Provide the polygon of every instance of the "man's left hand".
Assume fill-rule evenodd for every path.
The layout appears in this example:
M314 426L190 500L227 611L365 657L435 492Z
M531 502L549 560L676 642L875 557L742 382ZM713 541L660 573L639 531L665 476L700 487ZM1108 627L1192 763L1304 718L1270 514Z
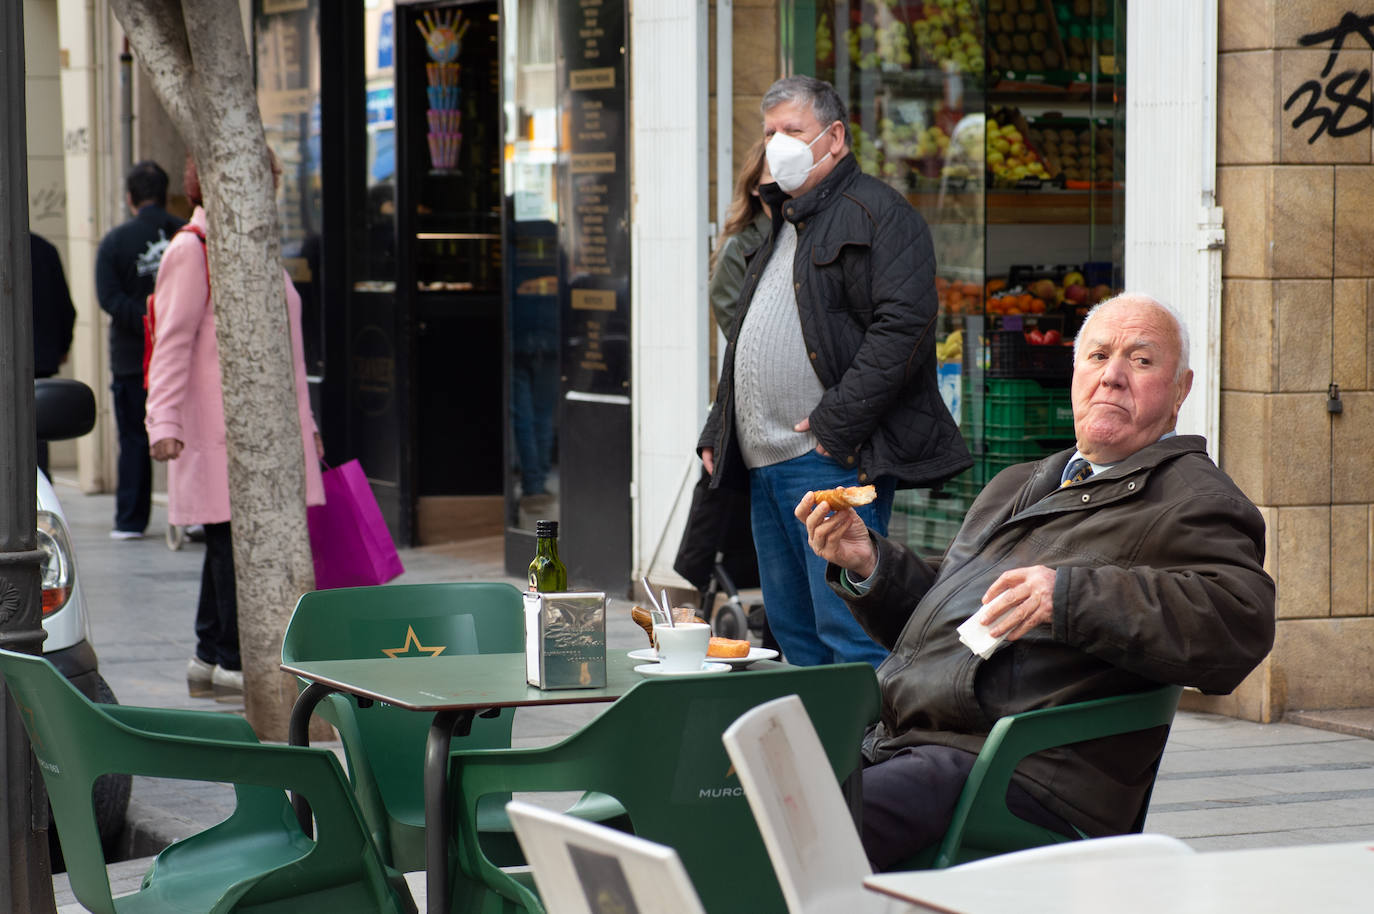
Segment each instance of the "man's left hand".
M984 610L982 620L993 637L1005 635L1007 639L1013 641L1025 635L1038 626L1051 624L1053 616L1053 595L1056 576L1055 570L1042 565L1007 570L984 593L982 600Z
M795 432L802 433L809 431L810 427L809 417L805 417L793 427ZM818 440L815 450L819 455L829 457L828 453Z

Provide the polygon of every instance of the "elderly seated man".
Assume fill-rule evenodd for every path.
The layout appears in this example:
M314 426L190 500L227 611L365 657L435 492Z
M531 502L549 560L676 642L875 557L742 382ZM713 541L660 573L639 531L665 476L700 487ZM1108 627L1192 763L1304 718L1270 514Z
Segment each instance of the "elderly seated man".
M877 671L883 692L882 719L864 740L863 842L874 868L886 869L939 840L947 826L960 790L992 724L1003 715L1177 683L1220 695L1235 688L1273 647L1275 585L1263 569L1264 525L1260 512L1208 457L1203 437L1175 434L1177 414L1192 385L1186 330L1174 311L1144 295L1124 294L1092 310L1075 340L1072 400L1077 449L1004 469L981 492L937 569L900 545L870 533L853 509L832 510L808 493L794 511L807 527L810 547L828 562L827 579L869 634L891 651ZM1072 836L1075 826L1093 837L1129 831L1166 740L1162 728L1092 741L1032 756L1021 764L1008 795L1009 808L1023 818ZM988 634L1006 639L986 661L960 642L956 628L979 610Z

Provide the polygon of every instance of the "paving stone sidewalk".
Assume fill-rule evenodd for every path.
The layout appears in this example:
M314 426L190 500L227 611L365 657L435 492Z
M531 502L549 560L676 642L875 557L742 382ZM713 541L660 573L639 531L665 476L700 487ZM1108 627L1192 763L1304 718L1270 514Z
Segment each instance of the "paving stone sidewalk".
M1306 723L1255 724L1212 715L1182 712L1176 718L1152 800L1147 829L1181 838L1200 850L1374 839L1374 738L1374 711L1293 715ZM147 538L135 541L111 541L108 536L113 514L113 495L83 495L57 472L57 490L70 526L102 672L121 703L242 713L242 705L189 697L185 686L185 667L194 645L193 622L203 556L203 545L189 542L176 552L166 547L166 510L156 505ZM232 790L225 785L137 779L134 783L125 853L133 859L109 867L115 894L136 888L150 856L166 844L223 819L232 807ZM499 537L455 547L429 547L401 551L406 571L396 583L448 580L517 580L505 576ZM517 744L544 744L572 731L596 712L593 706L516 714ZM642 635L628 618L628 604L613 604L608 618L608 644L613 648L639 648ZM61 913L80 911L62 874L53 879Z

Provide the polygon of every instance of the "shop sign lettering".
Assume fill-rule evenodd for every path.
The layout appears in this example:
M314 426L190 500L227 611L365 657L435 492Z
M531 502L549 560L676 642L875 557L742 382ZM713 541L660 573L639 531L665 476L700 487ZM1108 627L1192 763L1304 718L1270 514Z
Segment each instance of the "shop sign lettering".
M1315 128L1307 143L1311 145L1324 134L1337 138L1351 135L1374 126L1374 106L1369 89L1371 73L1370 68L1344 70L1334 76L1330 75L1337 57L1347 38L1360 38L1374 50L1374 15L1362 16L1347 11L1335 27L1301 36L1299 44L1306 47L1331 42L1329 54L1319 79L1310 79L1298 87L1284 102L1284 110L1288 111L1306 95L1306 100L1290 124L1295 130L1310 121L1316 121Z

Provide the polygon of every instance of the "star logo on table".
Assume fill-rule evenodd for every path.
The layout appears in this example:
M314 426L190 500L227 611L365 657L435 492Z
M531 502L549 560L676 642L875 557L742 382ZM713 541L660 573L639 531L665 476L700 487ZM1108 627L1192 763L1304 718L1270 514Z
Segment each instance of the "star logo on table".
M400 657L437 656L445 650L447 646L425 646L421 644L412 627L408 625L406 638L404 644L400 647L382 649L382 653L393 659Z

